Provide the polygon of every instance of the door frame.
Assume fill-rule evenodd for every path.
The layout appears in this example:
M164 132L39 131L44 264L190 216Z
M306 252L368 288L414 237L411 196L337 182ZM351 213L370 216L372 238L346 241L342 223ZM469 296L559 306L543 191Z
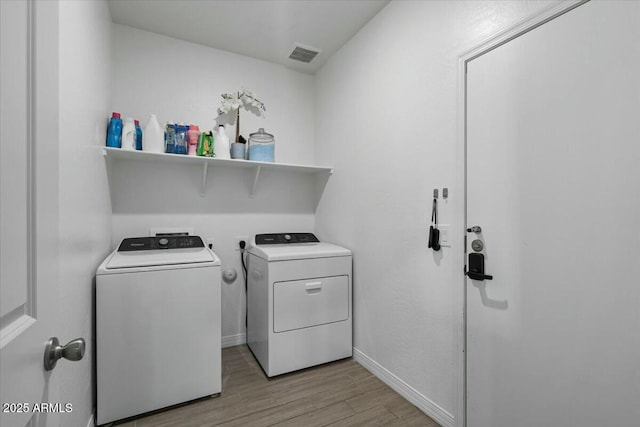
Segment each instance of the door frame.
M550 6L490 37L462 54L458 56L457 130L455 164L457 194L461 195L456 200L456 205L454 211L454 223L460 226L453 231L454 246L462 248L453 252L454 277L452 282L455 286L453 305L455 311L454 316L454 377L455 394L454 399L454 423L456 427L466 427L467 423L466 392L466 384L467 374L466 370L467 306L466 295L467 285L466 276L460 273L464 272L466 267L466 243L467 189L466 185L467 159L467 64L471 61L560 16L591 0L564 0L559 3Z

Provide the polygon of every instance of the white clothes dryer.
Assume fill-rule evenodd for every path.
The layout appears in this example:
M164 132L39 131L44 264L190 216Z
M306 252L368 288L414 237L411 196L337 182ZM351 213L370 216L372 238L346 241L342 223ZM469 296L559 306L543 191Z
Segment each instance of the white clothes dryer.
M124 239L116 251L109 255L97 270L96 291L97 424L101 425L221 392L221 299L220 295L221 263L217 256L196 236L170 236L132 238Z
M247 302L247 343L266 374L270 377L352 356L352 255L349 250L329 243L320 242L312 233L281 233L277 234L260 234L255 236L249 249L247 259L248 279Z

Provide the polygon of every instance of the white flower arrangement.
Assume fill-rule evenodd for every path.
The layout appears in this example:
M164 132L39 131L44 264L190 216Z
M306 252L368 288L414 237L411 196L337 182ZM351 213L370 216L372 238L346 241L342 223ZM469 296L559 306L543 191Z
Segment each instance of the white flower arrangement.
M264 103L258 100L252 92L243 89L237 92L231 93L226 93L221 95L222 99L221 105L217 111L219 116L230 113L235 110L236 112L236 138L235 142L238 144L240 136L239 132L240 110L241 107L252 112L257 115L259 115L266 111Z
M260 102L252 92L245 90L231 93L226 93L221 95L223 99L221 105L218 109L218 115L226 114L234 110L240 109L240 107L248 108L253 107L262 112L266 111L265 105L261 101Z

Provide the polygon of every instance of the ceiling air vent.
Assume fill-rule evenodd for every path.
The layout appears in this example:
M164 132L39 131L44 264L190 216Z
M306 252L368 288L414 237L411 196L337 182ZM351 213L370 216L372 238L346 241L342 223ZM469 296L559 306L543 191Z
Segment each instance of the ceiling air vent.
M313 48L313 47L296 44L293 50L289 56L290 59L305 63L309 63L320 53L320 49Z

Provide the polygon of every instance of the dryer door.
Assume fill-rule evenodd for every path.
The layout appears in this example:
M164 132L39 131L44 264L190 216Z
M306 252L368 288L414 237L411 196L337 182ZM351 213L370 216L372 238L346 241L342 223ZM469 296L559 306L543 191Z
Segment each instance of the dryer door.
M340 276L317 278L293 281L275 282L273 291L274 317L274 332L276 333L348 320L349 316L349 284L348 275Z

